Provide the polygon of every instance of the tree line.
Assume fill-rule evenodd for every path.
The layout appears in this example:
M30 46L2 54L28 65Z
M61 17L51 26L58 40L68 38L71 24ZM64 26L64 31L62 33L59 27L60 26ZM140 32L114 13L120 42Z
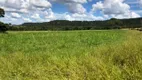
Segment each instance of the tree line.
M3 23L4 22L0 22L0 33L3 33L8 30L8 25ZM0 17L4 17L5 13L4 9L0 8Z
M73 21L61 20L57 20L48 22L38 23L23 23L25 24L9 27L9 30L24 31L37 31L44 30L42 31L47 30L96 30L111 29L115 29L130 28L141 28L142 26L141 22L142 18L125 19L120 19L112 18L113 19L102 21Z
M5 24L1 22L0 23L0 32L4 32L8 30L15 31L38 31L53 30L98 30L111 29L115 29L130 28L141 28L142 26L142 18L135 18L125 19L121 19L111 18L110 20L98 21L74 21L60 20L56 20L48 22L36 23L24 23L20 25L11 25ZM1 7L0 9L0 17L4 17L5 13L3 9Z

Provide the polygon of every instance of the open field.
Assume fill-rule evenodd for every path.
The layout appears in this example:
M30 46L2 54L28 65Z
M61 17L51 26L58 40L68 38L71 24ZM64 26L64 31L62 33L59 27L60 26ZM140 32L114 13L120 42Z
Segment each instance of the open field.
M124 80L141 80L142 78L142 32L125 30L92 31L94 30L90 31L51 31L45 32L47 31L41 32L8 32L8 34L0 34L0 79L5 80Z

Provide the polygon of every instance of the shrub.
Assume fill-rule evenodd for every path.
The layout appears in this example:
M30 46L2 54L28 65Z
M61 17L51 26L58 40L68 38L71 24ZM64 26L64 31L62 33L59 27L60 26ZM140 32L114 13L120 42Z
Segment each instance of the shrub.
M4 33L8 30L7 25L1 22L0 23L0 33Z

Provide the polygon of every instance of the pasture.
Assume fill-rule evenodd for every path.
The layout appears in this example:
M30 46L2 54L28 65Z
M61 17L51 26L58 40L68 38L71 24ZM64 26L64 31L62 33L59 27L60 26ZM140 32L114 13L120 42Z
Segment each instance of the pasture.
M44 31L40 32L40 31L15 32L9 31L8 34L0 34L0 79L5 80L124 80L138 80L142 79L142 33L137 31L121 30L104 30L97 31L94 30L90 31Z

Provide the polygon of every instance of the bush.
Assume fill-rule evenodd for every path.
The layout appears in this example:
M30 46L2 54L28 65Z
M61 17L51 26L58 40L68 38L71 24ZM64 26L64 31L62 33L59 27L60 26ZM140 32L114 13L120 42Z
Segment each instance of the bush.
M7 27L8 25L1 22L0 23L0 33L4 33L9 29Z

